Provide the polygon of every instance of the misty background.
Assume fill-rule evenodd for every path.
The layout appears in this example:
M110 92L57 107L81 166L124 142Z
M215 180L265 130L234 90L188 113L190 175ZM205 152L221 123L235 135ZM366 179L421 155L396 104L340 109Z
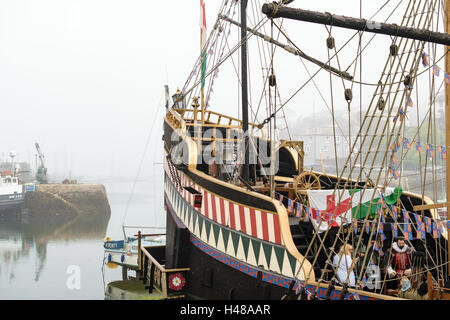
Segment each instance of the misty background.
M0 156L2 161L12 149L17 152L16 161L28 161L34 170L36 165L34 143L38 141L45 156L50 181L60 181L69 177L83 181L104 181L111 178L135 179L142 162L139 178L146 179L161 168L162 156L162 118L164 114L163 86L168 83L171 94L183 86L199 54L199 1L87 0L2 0L0 4L0 105L2 110L0 132ZM331 121L331 115L323 113L324 105L311 83L285 109L293 139L306 134L312 125L312 110L321 114L321 123ZM371 17L386 1L369 1L349 0L312 2L296 1L289 6L357 17ZM283 25L305 52L326 61L325 40L327 36L325 27L298 22L285 21ZM276 70L287 72L287 76L276 78L288 97L308 76L297 58L282 56ZM217 90L212 102L213 110L235 116L239 116L239 99L229 100L230 91L236 91L237 85L226 84L227 75L216 81L224 90ZM389 37L379 36L375 39L383 44L378 52L364 53L363 66L371 69L364 76L366 81L378 81L379 71L371 64L382 53L385 57L390 41ZM208 33L214 24L221 1L206 0ZM371 91L366 89L360 106L358 90L354 90L355 110L364 109L370 98ZM341 54L343 66L355 59L357 42L349 45L349 54ZM342 44L354 31L336 29L333 33L338 44ZM394 7L402 1L393 1L376 17L375 21L383 21ZM339 110L347 110L341 89L334 94L340 98L335 106ZM390 20L397 23L401 18L404 8L400 7ZM328 74L323 71L322 80L328 82ZM313 73L318 66L307 64Z

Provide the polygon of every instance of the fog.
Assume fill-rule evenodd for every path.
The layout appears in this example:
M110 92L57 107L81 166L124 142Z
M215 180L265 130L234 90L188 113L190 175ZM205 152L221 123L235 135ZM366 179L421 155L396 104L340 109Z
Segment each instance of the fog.
M1 0L0 5L0 105L2 110L0 132L0 156L5 157L10 150L17 151L16 161L28 161L35 168L35 142L39 142L45 157L50 179L59 180L71 176L83 181L120 177L135 177L142 159L144 163L140 178L145 178L162 160L162 117L164 113L163 86L168 83L171 93L182 87L199 54L199 1L84 0ZM360 0L331 1L296 1L290 6L358 17L360 13ZM323 25L305 32L299 27L298 40L305 40L307 49L314 49L315 30L324 30ZM208 31L214 23L221 1L206 0ZM362 16L369 17L386 1L363 1ZM230 85L214 98L219 111L228 112L226 103ZM293 88L298 85L298 75L305 71L300 68L283 81ZM319 99L312 89L301 96L303 103L310 104ZM298 109L286 108L290 119L298 119ZM309 113L311 108L303 108L302 113ZM324 38L316 46L324 46ZM326 50L323 50L322 60L326 57ZM231 115L236 112L234 106Z

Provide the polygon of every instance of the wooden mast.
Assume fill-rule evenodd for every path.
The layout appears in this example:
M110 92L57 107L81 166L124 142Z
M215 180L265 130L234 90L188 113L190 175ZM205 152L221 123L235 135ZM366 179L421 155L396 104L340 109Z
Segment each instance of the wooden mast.
M248 86L247 61L247 19L246 15L247 7L248 0L241 0L241 72L242 94L242 128L244 136L244 159L243 163L241 176L244 181L249 182L249 147L248 124L248 91L247 84Z
M446 137L445 141L446 153L449 149L450 139L450 90L448 84L445 87L445 111ZM447 213L447 220L450 220L450 203L449 205L450 197L450 160L446 160L446 191ZM444 24L445 32L448 34L450 30L450 0L445 0L444 17ZM448 51L450 47L446 45L445 50L445 72L450 75L450 59ZM447 231L447 245L448 249L447 258L448 260L450 256L450 239L448 229ZM450 268L447 264L447 274L450 275Z

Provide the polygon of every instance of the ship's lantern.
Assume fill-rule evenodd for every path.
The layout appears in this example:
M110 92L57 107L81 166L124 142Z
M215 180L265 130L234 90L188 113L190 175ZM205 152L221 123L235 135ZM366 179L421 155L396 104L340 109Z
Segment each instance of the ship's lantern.
M178 89L176 93L172 96L173 102L173 107L176 108L184 108L186 104L185 101L185 97L179 89Z

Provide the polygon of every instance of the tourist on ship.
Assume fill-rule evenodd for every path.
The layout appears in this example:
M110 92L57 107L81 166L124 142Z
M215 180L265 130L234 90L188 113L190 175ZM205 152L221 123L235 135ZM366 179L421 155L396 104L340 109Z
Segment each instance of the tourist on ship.
M333 264L336 269L336 280L342 285L347 283L349 287L355 287L355 275L353 270L355 266L359 259L359 256L352 260L352 255L353 247L349 244L344 244L340 249L338 254L334 255Z

